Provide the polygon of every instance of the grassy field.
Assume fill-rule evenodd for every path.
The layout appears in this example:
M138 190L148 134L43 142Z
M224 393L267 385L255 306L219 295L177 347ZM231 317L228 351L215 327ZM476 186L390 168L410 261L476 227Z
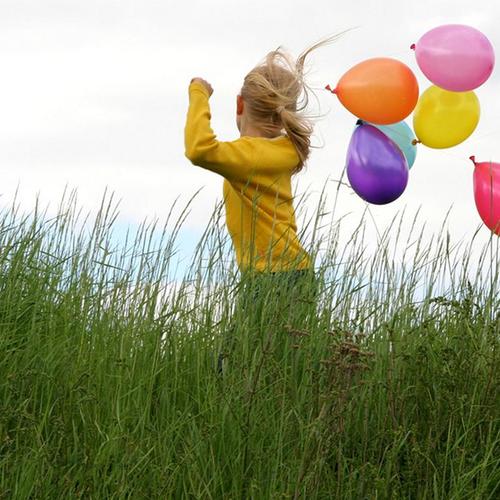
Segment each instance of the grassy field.
M90 498L315 499L495 499L500 497L500 258L498 237L480 246L473 237L470 242L453 243L445 232L429 238L418 219L401 215L374 241L368 241L363 220L347 241L340 243L341 221L333 222L327 237L318 242L319 222L311 222L311 252L315 253L320 295L317 304L306 301L293 305L293 316L284 318L285 305L269 289L265 299L243 313L234 309L234 290L239 278L225 249L227 240L216 212L183 279L174 280L177 237L187 212L162 228L145 224L119 246L112 236L116 211L105 201L94 224L81 217L74 197L63 202L56 218L37 211L25 216L14 207L0 213L0 499ZM238 342L222 377L216 373L215 360L232 317L236 321Z

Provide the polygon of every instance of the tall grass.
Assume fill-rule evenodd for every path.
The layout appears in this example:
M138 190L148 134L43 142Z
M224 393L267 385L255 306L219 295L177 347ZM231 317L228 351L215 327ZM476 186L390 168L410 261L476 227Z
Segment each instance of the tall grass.
M175 243L189 210L189 203L174 220L172 211L164 226L147 222L118 245L113 231L118 213L111 197L105 197L96 218L84 217L73 194L65 197L55 218L38 209L23 215L15 205L0 213L0 498L236 498L353 499L373 498L494 499L500 495L500 341L499 244L494 238L482 246L474 235L469 242L453 243L445 231L428 237L418 215L399 214L374 242L366 240L369 211L347 238L333 212L327 233L323 230L324 198L307 226L309 247L315 258L320 292L318 302L295 304L293 317L281 318L282 305L271 288L264 291L265 300L242 312L234 307L238 276L217 206L186 273L179 279L175 259L183 249ZM223 376L216 374L215 361L230 323L236 321L238 342Z

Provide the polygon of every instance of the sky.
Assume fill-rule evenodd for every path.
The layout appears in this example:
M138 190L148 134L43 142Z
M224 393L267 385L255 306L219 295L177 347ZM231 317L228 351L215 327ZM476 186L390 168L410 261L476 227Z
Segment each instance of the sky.
M186 253L203 232L212 210L222 198L222 177L190 164L184 156L183 132L188 101L187 87L192 76L208 79L215 91L211 99L212 125L220 140L233 140L239 136L235 123L235 99L245 74L271 50L281 45L295 55L322 37L356 27L332 45L316 50L308 61L309 84L316 89L317 102L312 109L325 115L316 123L312 154L306 169L293 179L296 194L309 192L305 210L314 210L319 194L326 184L326 209L332 208L355 119L324 86L328 83L333 86L351 66L371 57L395 57L409 66L417 75L422 93L430 84L419 70L411 47L427 30L448 22L474 25L488 37L496 49L500 49L500 32L495 24L500 17L500 4L491 0L415 1L390 0L341 2L332 0L272 2L260 0L249 2L222 0L181 2L166 0L1 0L0 7L0 161L1 168L0 207L10 206L15 198L28 212L37 198L55 212L65 187L77 188L79 204L87 211L96 211L106 188L119 202L120 226L137 225L146 218L164 220L177 197L180 208L200 189L185 223ZM481 223L475 208L472 187L473 166L468 158L474 154L479 161L500 161L500 129L499 68L477 92L481 105L481 121L473 136L463 144L447 150L433 150L420 145L407 189L400 199L386 206L370 206L373 224L382 228L403 208L410 214L418 210L430 231L439 232L447 212L451 208L447 229L454 240L469 239ZM335 219L348 214L346 229L367 207L347 186L342 186L336 208ZM490 232L485 227L479 232L478 244L489 240Z

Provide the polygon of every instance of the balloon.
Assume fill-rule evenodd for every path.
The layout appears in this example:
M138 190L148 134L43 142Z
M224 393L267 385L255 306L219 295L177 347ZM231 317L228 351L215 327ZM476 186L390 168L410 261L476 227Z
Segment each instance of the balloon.
M375 58L367 60L356 65L344 74L339 81L337 87L332 92L336 94L343 105L352 113L363 120L377 124L390 124L398 122L407 117L414 109L418 99L418 85L415 75L406 65L394 59L386 58Z
M479 214L485 225L496 234L500 236L500 164L490 162L476 163L475 157L470 157L475 166L473 177L475 203Z
M409 170L405 157L397 145L375 126L362 124L355 129L350 142L347 155L347 175L352 189L367 202L380 205L390 203L399 197L404 191L408 182Z
M417 151L416 144L413 144L416 138L411 128L403 121L390 125L380 125L372 124L376 127L397 144L403 153L407 161L408 167L411 168L415 162ZM362 120L358 120L358 124L362 124Z
M438 27L425 33L416 44L411 47L415 49L416 60L421 70L432 83L446 90L460 92L473 90L483 84L491 75L495 61L494 50L488 38L478 30L469 26L456 24L451 24Z
M474 131L479 121L480 113L480 107L478 99L474 92L451 92L432 85L421 96L414 113L413 122L415 132L419 140L424 144L429 147L438 149L452 147L466 140Z

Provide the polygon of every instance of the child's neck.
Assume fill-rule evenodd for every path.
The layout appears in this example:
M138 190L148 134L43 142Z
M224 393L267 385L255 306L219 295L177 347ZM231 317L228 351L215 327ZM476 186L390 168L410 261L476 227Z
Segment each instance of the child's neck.
M281 135L281 130L277 129L271 133L267 133L249 123L242 126L240 132L240 136L254 137L273 138L277 137Z

